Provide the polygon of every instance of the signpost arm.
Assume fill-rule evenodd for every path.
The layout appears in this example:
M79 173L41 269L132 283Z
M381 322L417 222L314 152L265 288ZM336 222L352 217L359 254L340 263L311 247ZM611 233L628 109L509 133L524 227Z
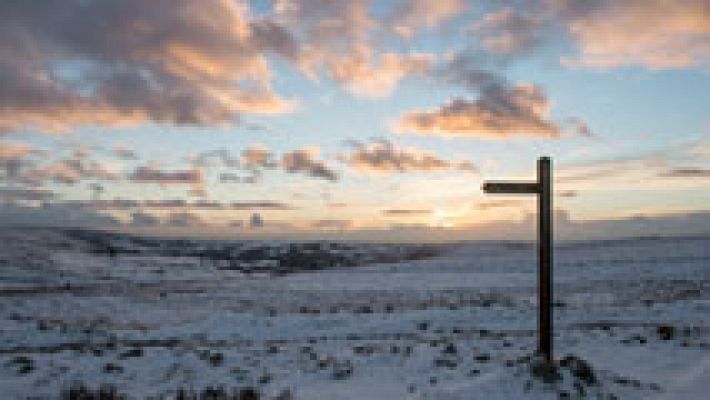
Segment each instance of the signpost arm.
M539 187L538 200L538 235L539 257L539 317L538 321L539 335L539 351L548 362L552 360L552 274L552 242L553 238L552 215L552 191L551 160L547 157L543 157L538 160L538 183Z

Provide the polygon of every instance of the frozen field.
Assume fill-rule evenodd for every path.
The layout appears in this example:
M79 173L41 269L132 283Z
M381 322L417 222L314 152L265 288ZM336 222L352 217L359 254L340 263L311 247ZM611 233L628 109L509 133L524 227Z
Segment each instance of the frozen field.
M556 248L555 283L555 352L561 368L544 373L530 356L536 345L536 255L533 243L469 243L436 246L336 245L243 244L176 242L169 245L91 234L45 230L0 230L0 398L57 398L100 389L130 398L219 397L220 393L239 394L244 398L281 399L499 399L541 398L703 399L710 390L710 237L639 239L566 243Z

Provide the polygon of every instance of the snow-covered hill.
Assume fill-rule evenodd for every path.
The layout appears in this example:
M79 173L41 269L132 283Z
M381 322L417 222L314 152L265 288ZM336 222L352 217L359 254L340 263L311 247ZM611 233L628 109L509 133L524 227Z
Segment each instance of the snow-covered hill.
M710 237L656 238L564 243L556 249L555 280L555 351L560 364L549 371L531 355L536 345L536 265L534 244L519 242L484 242L437 245L167 241L79 231L0 230L0 392L4 398L54 397L98 390L135 398L228 393L286 399L416 399L623 398L704 398L710 387Z

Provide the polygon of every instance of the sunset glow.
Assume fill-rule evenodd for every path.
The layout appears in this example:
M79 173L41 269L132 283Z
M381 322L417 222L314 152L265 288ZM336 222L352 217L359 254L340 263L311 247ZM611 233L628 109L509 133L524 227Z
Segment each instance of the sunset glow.
M508 197L484 197L479 188L484 179L531 179L537 157L548 154L555 161L555 207L571 226L570 235L583 235L585 224L647 218L649 229L671 223L679 233L699 230L680 221L706 219L710 197L710 120L706 109L710 99L710 5L705 1L600 1L583 7L569 0L543 0L524 3L455 0L433 1L190 0L144 2L132 1L66 1L51 11L33 2L7 2L0 7L0 165L2 220L10 225L56 224L146 233L230 237L365 235L396 237L423 236L429 228L450 230L448 238L485 238L513 230L524 236L535 201ZM486 224L501 226L501 233Z

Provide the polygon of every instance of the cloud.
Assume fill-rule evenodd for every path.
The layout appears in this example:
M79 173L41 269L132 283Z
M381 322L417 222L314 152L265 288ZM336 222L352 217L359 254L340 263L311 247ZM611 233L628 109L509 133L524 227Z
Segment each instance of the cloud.
M349 91L357 95L373 97L383 97L391 93L400 81L406 77L413 75L424 76L433 64L434 59L432 55L423 53L399 54L387 52L375 56L375 50L365 45L361 45L353 48L351 52L338 56L331 56L327 62L329 73L332 79L344 84Z
M0 179L8 181L18 179L21 175L21 171L33 163L27 157L40 153L39 151L30 147L27 143L21 142L16 142L2 141L0 144Z
M5 187L0 189L0 202L29 201L46 201L51 200L57 197L56 193L48 189L36 188L11 188Z
M496 72L484 69L480 59L463 52L454 56L432 73L435 78L478 94L477 98L469 98L457 97L434 109L411 110L403 114L393 126L394 130L403 133L411 133L427 135L458 136L491 139L499 139L523 136L545 138L557 138L568 132L587 136L591 134L587 125L579 118L568 118L567 127L562 127L550 118L551 102L539 86L523 83L513 84Z
M389 94L400 81L411 75L421 75L428 70L433 60L433 55L420 53L395 53L381 49L382 40L391 25L373 16L370 0L328 1L295 0L276 2L277 19L290 28L292 34L299 42L300 51L294 62L307 77L317 81L322 74L341 84L351 93L362 96L379 97Z
M215 150L207 151L196 154L192 154L188 156L188 160L193 167L208 167L217 166L233 168L239 166L239 158L234 156L226 149Z
M464 161L458 161L454 163L454 166L456 170L462 171L473 172L478 173L479 171L478 167L472 162L467 160L462 160Z
M245 210L265 209L278 210L290 210L294 207L286 203L275 201L263 200L261 201L252 201L234 202L230 203L230 208L234 209Z
M579 194L578 191L574 190L563 190L565 191L560 191L556 193L557 196L563 198L573 198L578 197Z
M479 210L487 210L501 208L518 208L526 204L521 200L515 200L509 199L511 200L497 200L481 201L476 204L476 208Z
M555 180L557 187L566 190L578 190L621 189L640 188L667 191L670 186L676 189L703 189L703 179L709 176L708 159L698 152L699 146L702 142L680 144L653 151L649 151L632 156L611 158L572 164L562 164L557 167L555 173Z
M256 229L260 228L264 226L264 221L262 217L259 213L252 213L249 220L249 225L251 229Z
M428 215L432 214L432 210L426 209L388 209L386 210L381 210L382 214L389 216L415 216Z
M86 154L80 158L72 158L55 161L48 164L36 167L23 173L20 178L22 182L35 185L38 185L48 181L70 185L75 184L83 179L111 180L115 180L119 179L119 173L109 168L105 165L95 160L86 160Z
M224 202L213 200L207 200L187 201L183 199L161 199L157 200L131 199L111 199L107 200L75 201L71 204L80 205L88 208L97 209L115 210L128 209L222 209L226 210L230 209L235 210L291 210L295 208L292 205L282 202L267 200L243 201Z
M518 54L529 50L534 47L542 40L541 35L541 26L542 22L539 17L522 14L511 7L503 7L503 8L486 14L472 25L471 30L475 35L481 38L482 46L489 52L499 54Z
M661 173L658 175L662 177L681 178L710 178L710 169L694 168L676 168Z
M242 151L240 159L240 167L252 170L257 170L265 168L274 168L278 165L274 160L273 154L265 146L255 145Z
M138 160L138 157L135 151L125 146L121 145L118 145L114 147L112 154L116 157L122 160L132 161L133 160Z
M89 190L93 193L94 196L98 197L101 193L105 192L105 186L101 183L95 182L93 182L88 185Z
M466 3L462 0L440 0L436 1L424 0L407 0L402 2L396 7L389 23L393 30L403 37L408 38L412 37L417 31L423 28L436 28L442 23L459 15L466 10Z
M619 158L598 160L594 162L561 166L556 170L555 182L563 185L576 184L585 184L593 186L600 183L621 182L635 183L645 181L653 177L662 174L658 171L665 171L668 167L668 163L664 158L651 154L642 154L637 157L627 158Z
M354 225L353 221L345 219L324 219L320 220L314 221L310 224L312 228L326 230L345 230L353 227Z
M135 212L131 214L131 220L129 224L133 226L141 227L145 227L156 226L160 224L160 218L157 217L151 214L146 213L142 212Z
M623 2L604 0L582 5L572 0L554 0L553 5L564 19L571 35L579 47L579 56L563 58L563 62L569 65L597 68L609 68L629 66L638 66L651 69L706 68L710 66L710 0L680 0L676 1L656 0L628 0Z
M47 180L50 180L57 183L72 185L78 182L81 178L81 171L72 163L63 161L59 161L51 164L34 169L24 174L22 180L27 183L38 185Z
M184 227L201 226L206 224L198 215L187 212L179 212L177 213L172 213L167 216L163 222L165 225L173 227Z
M298 149L283 154L281 161L281 165L284 170L289 173L305 173L313 177L324 179L333 182L338 180L338 174L330 169L321 161L317 159L318 153L316 150L306 149Z
M278 113L288 111L293 104L275 93L271 86L272 74L267 61L267 54L275 54L284 58L293 57L292 37L273 21L250 17L248 6L241 2L226 0L160 0L147 2L140 0L89 0L58 2L40 7L30 2L2 2L0 8L0 80L4 84L0 96L0 131L12 131L30 128L48 131L64 131L78 125L92 124L106 126L129 125L145 122L159 122L179 124L221 124L235 121L241 113Z
M432 154L413 148L404 149L398 147L388 140L381 139L373 141L369 146L358 142L350 143L354 148L353 153L339 157L340 159L356 170L387 173L398 172L425 172L451 170L459 170L468 171L477 170L471 161L459 161L453 162L441 159Z
M710 63L710 0L628 0L624 1L602 0L587 1L569 0L543 0L523 4L512 1L503 2L502 7L487 14L473 25L472 32L481 39L482 46L489 56L508 56L526 54L544 44L556 44L558 48L572 48L576 54L563 56L560 61L567 66L603 69L634 66L653 70L691 68L706 69Z
M115 218L90 210L85 209L82 205L67 203L54 204L50 203L43 203L40 207L31 206L26 206L14 204L0 204L0 225L5 226L61 227L108 228L115 228L120 224Z
M261 175L259 171L253 171L252 173L248 174L229 172L220 173L219 177L220 183L246 183L253 184L257 183L260 179Z
M166 171L149 166L138 166L128 179L136 183L147 183L170 184L189 184L198 185L203 183L204 177L202 172L198 169Z
M23 142L12 142L4 141L0 143L0 161L15 160L23 158L32 153L33 151L27 143Z
M397 125L397 130L406 133L431 134L449 136L463 136L492 139L507 138L515 136L526 136L548 138L558 138L561 134L560 128L549 118L550 103L538 86L524 84L511 87L493 86L483 88L478 99L456 98L436 109L409 111L402 116Z

